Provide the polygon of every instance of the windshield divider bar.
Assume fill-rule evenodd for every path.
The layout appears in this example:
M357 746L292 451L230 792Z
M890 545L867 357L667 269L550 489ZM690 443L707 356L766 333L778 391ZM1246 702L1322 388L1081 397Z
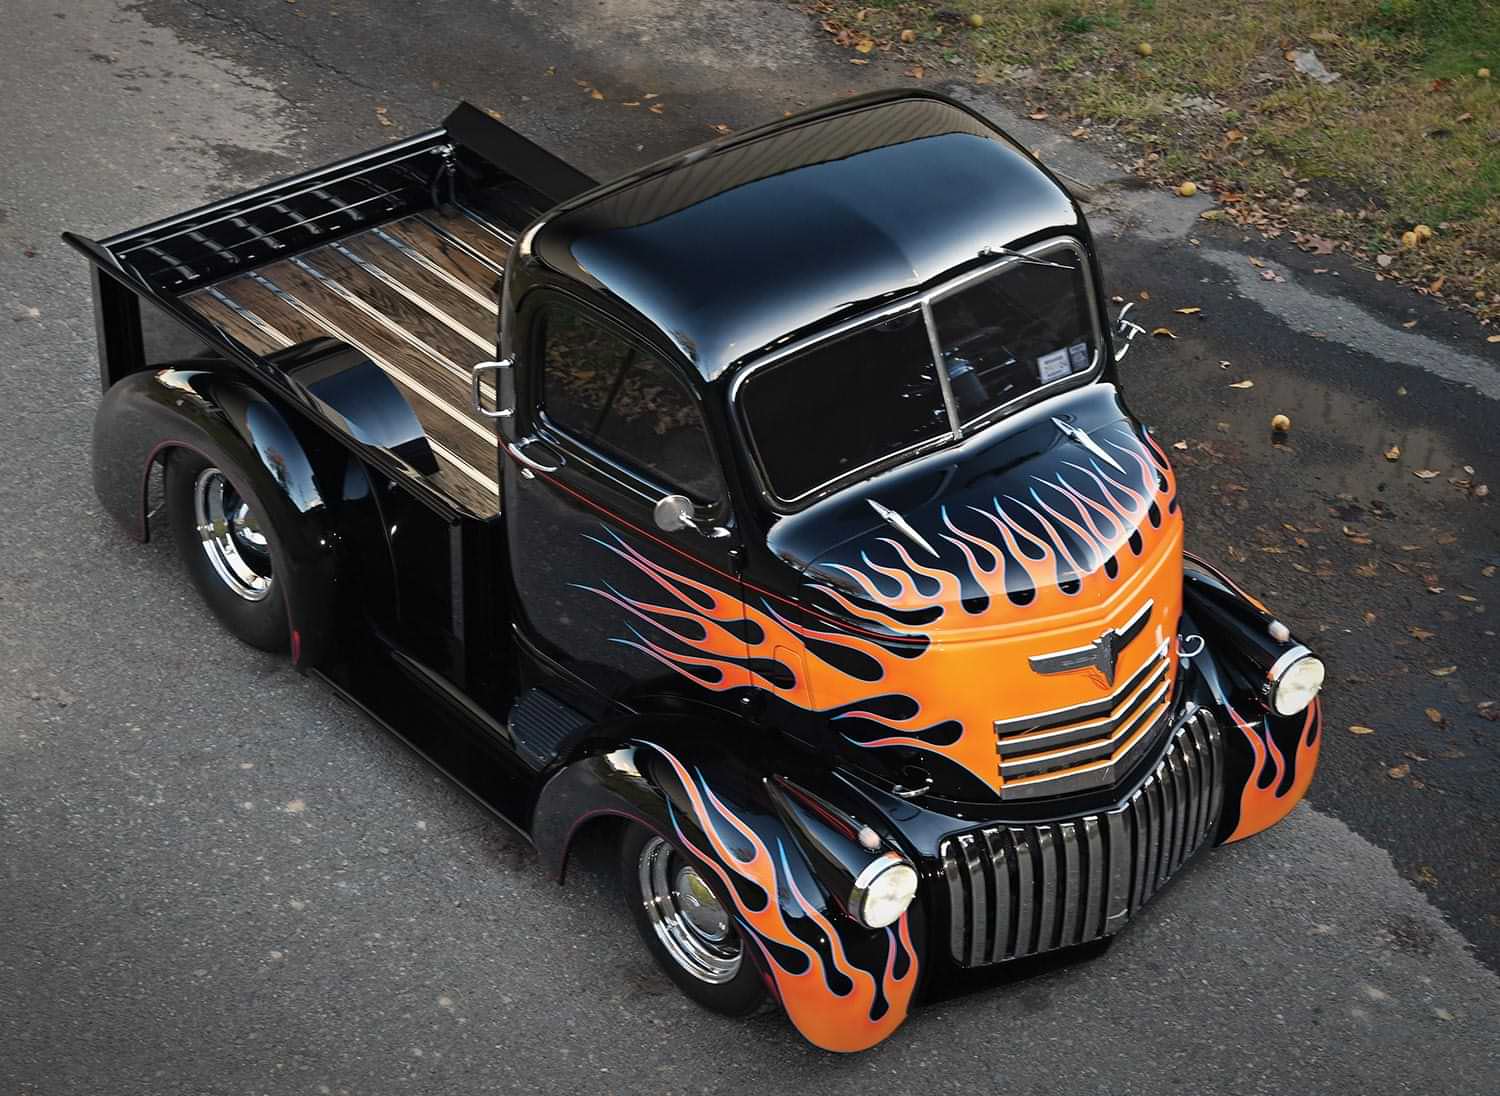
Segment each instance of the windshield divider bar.
M963 434L955 398L951 386L951 381L944 362L930 299L923 299L921 306L921 310L946 412L949 422L952 438L955 442L962 440Z

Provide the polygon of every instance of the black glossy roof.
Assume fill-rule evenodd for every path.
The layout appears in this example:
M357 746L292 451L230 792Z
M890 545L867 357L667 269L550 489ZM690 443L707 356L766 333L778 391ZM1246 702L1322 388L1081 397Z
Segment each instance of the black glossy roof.
M791 334L867 303L911 291L976 258L981 247L1009 245L1045 231L1077 227L1081 220L1069 195L1005 135L955 102L928 94L885 94L842 103L694 150L570 202L541 228L531 244L534 255L561 273L593 283L624 301L678 345L708 381L748 355Z

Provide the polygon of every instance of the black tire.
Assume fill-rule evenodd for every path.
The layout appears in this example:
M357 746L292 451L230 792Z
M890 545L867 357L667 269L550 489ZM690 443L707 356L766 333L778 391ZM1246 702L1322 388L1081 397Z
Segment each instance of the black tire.
M170 452L164 471L164 497L173 538L190 578L202 597L227 630L247 644L268 652L285 652L290 644L290 631L282 582L276 578L283 556L276 530L263 520L224 526L223 549L199 535L200 509L205 490L210 494L222 483L219 501L234 504L242 501L234 482L237 470L218 467L191 451L180 449ZM257 579L265 583L264 591L256 588ZM250 544L250 537L265 543Z
M722 944L704 944L727 953L732 947L738 950L738 965L731 975L721 971L719 981L712 980L670 950L651 911L653 906L662 911L661 899L654 901L642 879L643 860L667 855L671 874L686 866L696 873L696 861L673 842L633 823L623 833L620 855L621 889L640 936L661 969L685 995L708 1010L731 1017L746 1017L758 1011L769 997L757 963L731 918L726 917L728 935ZM713 886L715 898L725 910L724 901L715 879ZM714 956L715 961L724 961L724 956Z

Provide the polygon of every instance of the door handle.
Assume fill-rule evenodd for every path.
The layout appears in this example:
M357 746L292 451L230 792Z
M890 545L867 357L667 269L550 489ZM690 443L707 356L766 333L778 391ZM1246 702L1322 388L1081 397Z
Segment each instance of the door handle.
M494 371L498 380L499 371L511 368L515 359L507 357L498 361L487 361L478 363L472 367L470 376L471 400L474 410L481 416L492 419L509 418L513 413L513 409L496 407L493 411L485 408L481 399L483 374L488 371ZM498 400L498 382L495 392Z
M520 443L506 442L505 447L507 451L522 467L522 474L529 477L533 471L547 473L557 472L564 460L561 455L557 454L558 465L547 465L537 461L525 455L523 449L539 439L535 438L525 438Z

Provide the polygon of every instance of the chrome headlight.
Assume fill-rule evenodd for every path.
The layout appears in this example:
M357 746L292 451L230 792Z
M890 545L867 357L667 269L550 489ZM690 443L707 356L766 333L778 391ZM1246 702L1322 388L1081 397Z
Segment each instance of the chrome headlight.
M871 862L856 878L848 906L855 919L869 928L881 928L894 923L906 910L916 894L918 879L915 869L898 852L890 851Z
M1319 694L1325 678L1325 665L1305 647L1298 646L1282 655L1272 667L1269 674L1269 702L1273 711L1282 716L1292 716L1305 710Z

